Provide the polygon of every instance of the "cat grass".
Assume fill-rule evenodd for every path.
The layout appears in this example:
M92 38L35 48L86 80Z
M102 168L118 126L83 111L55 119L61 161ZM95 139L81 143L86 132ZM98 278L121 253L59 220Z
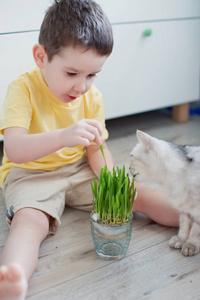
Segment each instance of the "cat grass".
M103 157L105 162L105 166L101 169L100 176L97 173L98 179L94 179L94 181L91 185L93 194L93 210L97 215L97 221L101 223L108 224L116 224L123 223L129 220L132 212L133 204L135 198L136 190L134 187L134 181L131 182L129 175L125 170L125 165L122 169L118 168L120 167L114 168L112 174L108 169L105 158L104 152L102 146L100 146Z

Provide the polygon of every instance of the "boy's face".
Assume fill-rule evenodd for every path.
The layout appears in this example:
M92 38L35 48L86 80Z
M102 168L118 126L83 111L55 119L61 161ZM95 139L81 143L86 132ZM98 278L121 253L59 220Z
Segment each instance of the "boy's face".
M41 67L42 76L50 90L58 99L60 101L64 103L68 103L74 100L78 97L87 92L90 88L94 80L97 73L101 71L103 65L107 58L107 56L102 56L93 50L89 50L85 51L85 48L81 47L66 47L68 48L63 48L62 52L54 56L50 63L48 60L46 52L44 58L44 64L42 69Z

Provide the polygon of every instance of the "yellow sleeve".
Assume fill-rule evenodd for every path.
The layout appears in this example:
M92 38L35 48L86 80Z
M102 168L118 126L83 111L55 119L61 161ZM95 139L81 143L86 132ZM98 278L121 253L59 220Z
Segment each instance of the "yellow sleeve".
M30 94L28 89L24 83L23 85L23 82L18 79L18 80L13 81L8 87L7 94L5 99L3 105L0 116L0 131L3 136L4 132L4 128L5 129L9 127L20 127L25 128L28 130L30 125L32 114L32 108L30 102Z

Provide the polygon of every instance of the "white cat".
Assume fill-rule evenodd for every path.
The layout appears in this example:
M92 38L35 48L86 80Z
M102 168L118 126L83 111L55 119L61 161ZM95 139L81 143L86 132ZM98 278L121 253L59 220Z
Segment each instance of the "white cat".
M138 144L133 149L131 153L130 172L133 176L134 180L139 182L148 181L154 182L165 188L169 198L177 209L180 211L180 219L178 235L171 238L169 243L170 247L176 248L180 248L184 255L189 256L199 253L200 249L200 146L183 146L174 144L161 140L155 138L141 131L137 131Z

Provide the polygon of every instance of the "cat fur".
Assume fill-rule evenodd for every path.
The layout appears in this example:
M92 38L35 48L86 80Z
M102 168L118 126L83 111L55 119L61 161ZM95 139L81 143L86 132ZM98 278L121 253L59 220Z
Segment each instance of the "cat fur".
M187 256L191 256L200 252L200 146L178 145L155 138L141 131L137 130L136 136L137 134L138 144L133 149L131 153L130 170L134 180L138 182L153 182L164 188L170 200L176 208L180 211L179 230L178 235L171 238L169 243L170 247L181 249L182 253Z

